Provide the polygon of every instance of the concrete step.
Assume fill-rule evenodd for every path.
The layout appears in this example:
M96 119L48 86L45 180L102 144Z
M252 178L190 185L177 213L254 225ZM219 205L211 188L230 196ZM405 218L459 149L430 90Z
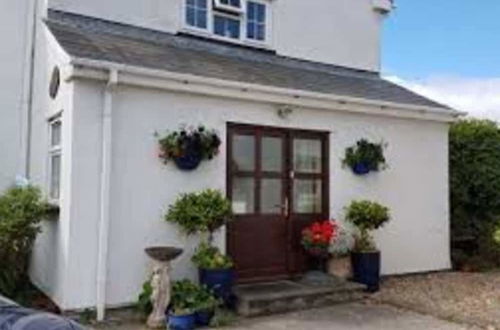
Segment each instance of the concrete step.
M288 281L288 280L272 282L252 284L238 285L234 290L237 300L237 311L239 315L248 317L253 316L268 315L312 308L322 307L334 304L356 301L366 298L366 286L360 284L331 277L325 278L314 274L310 274L297 281Z

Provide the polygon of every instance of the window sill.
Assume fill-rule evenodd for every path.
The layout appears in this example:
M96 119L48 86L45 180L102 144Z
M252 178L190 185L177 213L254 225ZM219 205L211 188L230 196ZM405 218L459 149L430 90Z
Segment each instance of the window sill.
M221 42L225 42L231 44L265 50L272 50L272 47L266 42L262 42L245 39L246 40L238 39L234 39L226 37L215 35L207 31L200 29L188 27L184 27L179 31L182 33L195 36L213 40Z

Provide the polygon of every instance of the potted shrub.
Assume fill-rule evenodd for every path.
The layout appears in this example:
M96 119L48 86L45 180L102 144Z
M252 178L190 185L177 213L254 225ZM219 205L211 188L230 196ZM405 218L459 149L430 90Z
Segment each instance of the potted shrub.
M385 145L381 143L378 144L372 143L365 139L357 141L356 145L346 149L345 157L342 164L351 168L354 173L358 175L365 175L372 171L377 171L385 169L387 165L385 157L383 152Z
M217 308L221 303L221 301L215 297L214 293L205 286L200 286L197 294L196 299L195 316L196 324L200 326L208 326L210 323L214 315Z
M186 170L193 170L198 167L202 160L212 160L219 152L219 148L221 144L221 140L214 130L207 130L203 125L195 129L184 129L172 132L163 137L159 140L160 150L159 156L166 165L172 159L179 169Z
M193 260L199 268L200 283L206 286L215 292L217 296L224 299L227 304L231 296L232 286L234 279L233 264L230 258L222 254L217 247L213 246L213 236L215 232L228 223L231 218L232 213L230 201L219 191L215 190L206 190L198 193L182 194L169 209L165 217L167 221L179 225L185 233L189 235L200 234L207 234L207 242L202 242L196 251Z
M346 220L355 225L358 230L356 236L354 250L352 254L353 276L355 281L368 285L368 290L372 292L378 291L380 279L380 265L381 261L380 254L371 235L371 232L381 227L390 220L389 208L374 202L364 200L362 201L353 201L346 209Z
M332 242L329 249L331 257L328 268L329 274L343 279L348 279L352 277L352 272L351 253L354 246L354 238L352 232L342 225L338 225L337 229L337 233L335 238Z
M196 301L199 290L199 287L195 284L188 280L174 282L172 288L171 303L167 313L167 328L174 330L190 330L195 328L195 317Z
M213 291L216 296L224 300L224 302L229 303L232 295L232 289L234 281L234 276L233 263L231 258L221 253L221 251L216 247L206 242L201 242L192 258L193 263L199 268L199 279L201 284Z
M329 257L329 248L332 240L335 236L337 226L335 222L330 220L320 222L316 222L309 226L303 229L301 243L307 253L314 262L313 268L318 271L326 272L326 263Z

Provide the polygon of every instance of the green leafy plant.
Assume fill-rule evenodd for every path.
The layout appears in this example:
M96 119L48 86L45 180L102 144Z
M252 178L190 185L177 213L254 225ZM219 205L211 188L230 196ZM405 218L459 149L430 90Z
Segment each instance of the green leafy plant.
M207 189L201 192L194 193L182 194L169 208L165 217L166 221L179 225L186 234L190 235L200 233L208 233L210 242L212 239L213 233L227 223L231 218L232 213L230 201L218 190Z
M222 254L218 248L213 246L206 242L202 242L198 247L195 252L192 258L192 262L200 269L229 269L233 267L233 263L230 257Z
M1 262L0 273L0 293L11 298L15 299L22 289L28 286L29 282L28 277L28 270L29 260L34 242L37 235L40 231L39 222L46 218L49 207L47 203L42 200L40 190L32 186L26 187L17 187L7 190L0 198L0 258Z
M387 166L386 160L384 155L384 151L385 145L382 143L372 143L365 139L360 139L362 140L357 141L356 145L346 149L345 156L343 160L343 165L349 167L353 169L359 164L364 164L369 171L379 171L385 169Z
M329 248L329 251L332 256L339 258L343 257L348 256L354 247L354 236L352 232L345 227L347 226L338 223L337 232L335 238L332 242Z
M452 124L449 135L450 144L449 148L451 221L451 235L453 252L452 256L454 267L459 268L470 263L487 265L491 268L500 266L500 259L495 251L497 246L491 236L493 228L500 217L500 126L495 122L487 120L471 119L465 119Z
M187 279L174 282L172 287L171 308L171 313L178 316L190 314L195 312L215 309L221 302L214 296L212 292L205 287L197 285Z
M375 243L371 235L371 231L379 229L390 220L390 216L388 208L377 203L365 200L360 201L353 201L350 205L346 207L345 219L355 225L358 230L354 250L358 252L372 252L377 250Z
M213 159L219 152L219 148L221 144L221 140L215 130L207 130L204 126L200 126L195 129L183 129L171 132L159 139L160 151L159 156L165 164L169 161L183 156L188 152L198 152L202 159L209 160Z
M145 282L144 282L142 287L142 291L139 295L137 300L136 307L139 313L145 317L146 317L152 312L153 308L152 301L151 303L151 298L153 291L152 284L151 286L151 281L150 279Z

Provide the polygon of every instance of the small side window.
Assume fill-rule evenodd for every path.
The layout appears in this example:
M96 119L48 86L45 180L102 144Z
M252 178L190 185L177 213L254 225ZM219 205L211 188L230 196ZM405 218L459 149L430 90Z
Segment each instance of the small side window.
M49 151L49 196L52 201L58 201L60 197L60 186L61 170L62 148L62 123L60 118L56 118L49 122L49 136L50 140Z
M247 1L247 38L252 40L265 41L266 37L266 5L257 2Z
M194 27L203 29L207 29L207 17L208 13L207 2L209 0L186 0L186 21L187 25Z

